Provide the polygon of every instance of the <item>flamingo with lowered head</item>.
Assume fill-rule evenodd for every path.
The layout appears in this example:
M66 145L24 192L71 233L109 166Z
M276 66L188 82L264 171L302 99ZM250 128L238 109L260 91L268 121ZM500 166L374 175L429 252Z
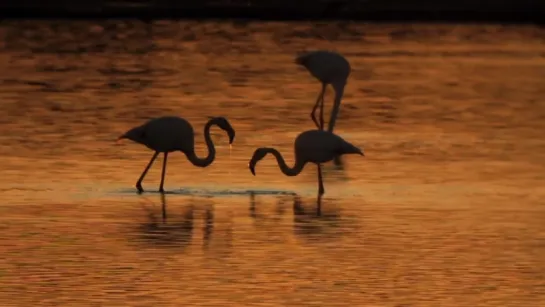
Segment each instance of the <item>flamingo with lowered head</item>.
M346 141L339 136L327 131L321 130L308 130L300 134L296 137L294 145L295 159L295 163L293 167L288 166L279 151L273 148L264 147L256 149L249 163L249 169L255 177L255 167L258 161L264 158L269 153L275 156L279 167L284 174L288 176L297 176L303 169L307 163L312 163L317 164L318 170L318 181L319 185L318 192L320 198L325 192L323 185L321 169L321 164L330 161L338 156L346 154L358 154L364 156L363 151L359 148Z
M295 63L302 66L314 77L320 81L322 86L321 91L311 112L311 117L318 129L324 129L323 106L325 91L328 84L332 86L335 92L334 103L328 125L328 131L333 132L341 101L343 97L345 87L349 76L351 72L351 67L347 59L343 55L332 51L318 50L314 51L300 53L295 59ZM320 105L320 122L316 121L315 112Z
M136 184L136 187L139 193L143 192L142 181L159 153L164 153L162 172L159 192L164 193L163 187L168 153L176 151L180 151L184 153L190 162L197 167L206 167L211 164L215 159L216 151L210 136L210 129L212 125L216 125L228 133L229 139L229 144L232 144L235 136L235 131L225 117L211 117L204 127L204 133L206 144L208 148L208 155L204 158L197 157L195 150L194 131L190 123L186 120L182 118L174 116L165 116L152 119L142 125L136 127L129 130L118 138L118 140L127 139L146 146L150 149L155 151L150 161L142 173Z

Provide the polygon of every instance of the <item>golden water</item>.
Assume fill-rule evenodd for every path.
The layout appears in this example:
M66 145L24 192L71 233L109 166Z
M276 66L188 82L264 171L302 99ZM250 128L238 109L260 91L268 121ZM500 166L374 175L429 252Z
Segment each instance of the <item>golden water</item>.
M532 27L429 25L391 25L280 23L235 23L156 22L150 25L131 21L88 22L4 21L0 27L0 129L0 193L0 306L491 306L545 306L545 163L542 156L545 151L545 30ZM314 127L309 115L321 85L292 61L295 52L305 49L334 49L346 55L353 67L335 132L365 150L366 157L346 156L344 171L335 171L329 164L324 174L326 192L319 215L316 209L316 166L309 165L298 177L284 177L269 156L258 164L254 178L246 166L255 147L275 146L292 162L292 143L298 133ZM217 159L208 169L192 167L182 153L170 155L165 186L169 192L163 199L157 192L162 161L158 158L143 184L148 193L137 195L133 186L152 154L143 146L128 142L113 144L120 134L150 118L163 115L182 115L195 126L198 154L205 155L202 129L208 116L226 116L238 133L230 157L226 134L213 128ZM333 103L330 89L325 96L328 113ZM161 205L166 205L164 220Z

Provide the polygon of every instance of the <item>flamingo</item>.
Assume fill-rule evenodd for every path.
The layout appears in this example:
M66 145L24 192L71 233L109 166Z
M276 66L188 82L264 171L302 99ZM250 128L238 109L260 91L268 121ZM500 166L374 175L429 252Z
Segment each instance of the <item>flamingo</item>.
M295 63L306 68L309 73L321 82L322 88L311 113L311 117L318 129L323 129L324 124L323 113L323 105L325 90L328 84L332 86L335 92L334 104L328 125L328 131L333 132L336 119L342 98L344 93L344 89L351 71L351 66L344 56L336 52L330 51L319 50L315 51L305 52L296 56ZM319 105L320 107L320 123L316 120L315 113Z
M328 123L328 131L333 132L347 80L351 72L351 67L347 59L343 55L332 51L318 50L299 54L295 59L295 63L302 66L314 77L320 81L322 86L321 91L311 112L311 118L319 130L324 128L324 114L323 116L325 90L328 84L332 86L335 92L334 104L331 112L330 119ZM318 106L320 106L320 122L317 121L315 115ZM341 159L337 157L333 160L336 166L342 166Z
M194 131L190 123L186 120L182 118L174 116L165 116L152 119L142 125L132 128L118 138L118 142L123 139L128 139L134 142L144 145L150 149L155 151L150 161L142 173L136 184L136 187L139 193L143 193L142 181L159 153L164 153L162 172L159 192L164 193L163 187L168 153L176 151L180 151L184 153L190 162L197 167L206 167L214 162L216 153L215 148L210 136L210 129L212 125L216 125L228 133L229 139L229 144L232 144L236 133L226 118L222 117L210 117L204 128L204 134L206 143L208 150L208 155L204 158L197 157L195 152L194 143Z
M321 197L325 192L323 185L321 169L321 164L330 161L338 156L346 154L358 154L364 156L363 152L360 148L356 147L339 136L327 131L321 130L309 130L301 133L296 137L294 145L295 159L295 163L293 167L289 167L280 153L276 149L267 147L257 148L249 162L249 169L255 177L255 165L269 153L274 155L277 161L279 167L284 174L288 176L297 176L308 162L317 164L318 170L318 196Z

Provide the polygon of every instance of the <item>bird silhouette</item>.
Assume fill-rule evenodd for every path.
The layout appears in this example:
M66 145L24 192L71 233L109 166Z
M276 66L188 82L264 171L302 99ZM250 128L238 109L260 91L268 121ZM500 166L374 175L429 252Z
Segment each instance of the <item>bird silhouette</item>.
M323 185L321 169L321 164L332 160L337 156L348 154L355 154L364 155L363 151L345 140L339 136L327 131L321 130L308 130L300 134L296 137L294 145L295 159L295 163L293 167L289 167L280 153L276 149L267 147L257 148L254 153L249 163L249 169L255 177L255 165L269 153L274 155L281 170L286 176L295 176L299 174L307 163L312 163L317 164L318 170L318 196L321 197L325 192Z
M142 173L136 184L136 187L139 193L143 192L142 181L159 153L164 153L163 164L159 192L164 193L163 187L168 153L176 151L180 151L184 153L192 164L199 167L205 167L209 165L214 161L216 152L215 148L210 136L210 129L212 125L216 125L228 133L229 139L229 144L232 144L236 133L226 118L222 117L210 117L204 128L204 134L206 143L208 150L208 155L204 158L197 157L194 146L194 131L190 123L182 118L174 116L166 116L152 119L142 125L131 129L118 138L118 140L127 139L146 146L150 149L155 151L150 161Z
M333 132L334 127L340 104L344 93L344 89L351 71L351 67L347 59L343 55L332 51L318 50L299 54L295 59L295 63L306 68L309 73L321 82L322 88L311 113L311 117L318 129L323 129L324 124L323 113L323 105L325 90L328 84L332 86L335 92L335 97L333 106L327 131ZM320 122L316 121L315 112L320 105Z
M324 130L324 97L326 88L329 83L332 86L335 92L334 102L328 124L328 131L333 132L347 80L351 72L351 67L347 59L342 55L333 51L318 50L314 51L300 53L295 59L295 63L304 67L310 74L321 82L322 86L321 91L311 112L311 117L318 129ZM342 163L339 156L334 159L335 165L341 167ZM315 112L320 106L320 123L316 119Z

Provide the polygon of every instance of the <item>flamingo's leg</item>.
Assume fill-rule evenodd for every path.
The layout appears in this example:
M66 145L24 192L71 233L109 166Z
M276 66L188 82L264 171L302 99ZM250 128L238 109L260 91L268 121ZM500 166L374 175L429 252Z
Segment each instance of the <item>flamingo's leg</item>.
M139 193L142 193L143 191L142 185L141 184L149 169L158 155L159 153L157 150L152 157L148 164L142 173L136 184L136 187Z
M161 180L160 185L159 192L164 193L163 184L164 186L164 181L166 170L166 166L167 162L168 152L164 152L163 164L162 169Z

